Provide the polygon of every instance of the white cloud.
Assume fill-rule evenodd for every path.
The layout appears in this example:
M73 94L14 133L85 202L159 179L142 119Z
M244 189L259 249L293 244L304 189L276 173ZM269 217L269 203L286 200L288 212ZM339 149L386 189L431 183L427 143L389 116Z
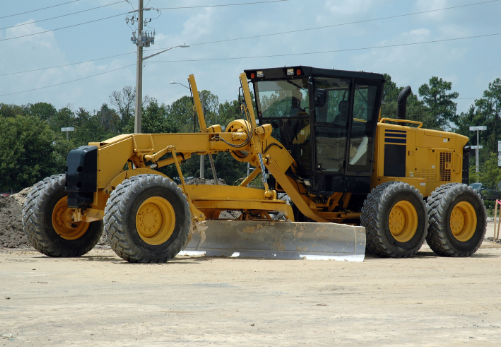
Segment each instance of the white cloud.
M438 76L456 82L460 79L456 74L449 72L450 65L458 63L465 57L469 50L466 46L449 45L438 43L431 43L429 44L420 44L381 49L374 49L367 53L358 55L354 60L356 66L368 71L390 74L394 82L401 86L411 84L415 93L421 84L425 83L433 76ZM397 45L404 43L409 43L427 41L444 38L443 36L438 36L429 29L425 28L419 28L400 34L389 40L381 42L376 46Z
M501 53L494 38L490 38L327 54L318 54L251 59L173 63L155 63L155 61L256 56L369 47L472 35L499 31L501 25L496 17L500 4L488 4L434 13L275 36L197 46L197 43L358 21L456 5L460 1L444 0L310 0L242 6L177 10L166 10L148 26L157 30L156 42L144 55L182 43L192 44L190 48L182 49L177 48L147 61L143 77L143 93L158 98L159 102L170 103L188 91L182 86L168 84L172 79L185 84L188 74L195 74L200 89L208 89L219 96L221 101L235 99L238 92L238 75L242 70L289 65L308 65L327 68L381 72L389 72L399 85L410 84L416 88L433 76L451 79L456 76L463 96L477 96L500 73L496 59ZM8 41L0 42L0 74L82 61L128 52L135 50L129 40L130 32L125 25L124 16L80 27ZM0 98L0 102L23 104L47 100L60 108L69 103L92 110L99 108L113 90L119 90L126 85L135 85L135 67L53 88ZM58 83L91 75L136 62L135 54L112 60L104 60L61 68L20 75L2 76L1 94ZM27 21L31 18L38 19L82 9L110 3L110 0L82 0L71 5L58 7L44 13L35 13L6 20L5 26ZM8 35L15 36L88 20L88 13L51 22L34 23L0 32L0 39ZM131 5L124 1L119 4L91 12L97 18L132 10ZM37 0L10 2L6 13L16 13L31 8L41 7ZM183 1L151 1L148 6L161 7L185 6ZM189 5L207 5L207 0L190 0ZM479 75L484 76L478 84L474 82ZM150 12L146 12L146 17L157 17ZM132 0L133 7L137 7L137 0Z
M42 89L25 93L0 96L0 103L17 104L34 103L42 101L52 103L58 108L63 107L69 103L84 107L95 108L99 107L101 103L106 102L111 91L119 88L114 87L117 79L127 81L120 85L131 84L129 80L134 80L134 75L126 70L80 81L64 84L55 87L43 88L45 87L105 72L128 64L118 60L100 62L100 66L92 62L19 74L8 75L2 76L2 82L0 86L0 95L8 94L38 88ZM68 64L64 51L58 45L54 32L43 33L2 42L2 48L0 52L0 74L31 70ZM5 30L4 38L12 38L48 30L30 20L19 24L30 23Z
M341 17L357 15L361 13L368 12L374 4L374 0L347 0L343 1L335 0L329 0L325 2L325 6L331 13L337 17Z

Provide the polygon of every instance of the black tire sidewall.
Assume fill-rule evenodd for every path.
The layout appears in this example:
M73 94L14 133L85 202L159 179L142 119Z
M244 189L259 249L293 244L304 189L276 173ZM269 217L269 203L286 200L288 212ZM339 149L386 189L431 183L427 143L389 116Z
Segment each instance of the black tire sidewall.
M479 211L483 211L484 207L482 202L479 198L472 195L467 191L465 191L456 196L447 207L444 220L445 228L445 235L450 243L457 251L464 252L471 252L472 249L476 249L483 240L486 227L486 216L479 215ZM472 205L475 211L477 219L477 223L475 232L471 239L463 242L458 240L452 233L450 222L450 216L455 206L462 201L466 201Z
M185 203L176 193L176 192L166 187L152 186L138 193L130 195L127 199L132 199L133 203L128 206L127 213L127 226L126 231L133 244L158 257L164 257L171 249L176 241L181 237L181 233L186 232L185 223L186 225L186 208ZM136 218L138 210L142 203L150 197L161 197L167 200L173 207L176 219L173 233L169 239L163 243L158 245L152 245L145 242L140 236L136 227Z
M73 240L67 240L58 235L54 228L52 221L53 209L58 202L67 195L64 184L66 178L62 178L59 182L55 183L52 191L50 191L50 185L43 188L49 192L45 197L43 193L37 204L37 208L41 209L43 216L43 227L45 231L45 235L50 242L64 253L70 252L70 254L76 256L84 254L94 247L97 243L103 231L103 222L102 220L91 222L86 232L80 238Z
M416 251L420 249L426 236L427 225L426 221L427 211L421 198L411 191L399 191L391 197L384 207L384 211L382 223L383 223L384 236L387 240L389 244L393 245L393 247L407 251ZM415 234L412 239L404 243L397 241L391 233L389 226L389 216L393 207L400 201L407 201L411 203L417 212L418 224Z

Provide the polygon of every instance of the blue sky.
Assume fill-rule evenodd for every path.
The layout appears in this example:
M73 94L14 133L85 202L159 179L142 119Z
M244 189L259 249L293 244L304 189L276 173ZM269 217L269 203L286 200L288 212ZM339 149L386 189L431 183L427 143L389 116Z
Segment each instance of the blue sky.
M366 20L484 2L479 0L291 0L275 3L222 7L161 10L160 16L156 11L145 12L145 18L154 18L147 28L157 30L155 43L144 55L152 54L161 49L185 43L190 44L191 48L177 48L147 60L143 77L143 94L156 98L160 103L171 103L188 92L183 86L170 84L171 80L185 83L189 74L195 74L199 88L211 90L222 101L235 99L238 94L238 76L244 69L302 65L347 70L389 73L399 86L410 85L415 92L434 75L452 82L454 91L459 92L458 111L466 111L495 78L501 77L501 35L428 44L357 50L353 49L403 44L501 33L501 1L492 1L477 5L374 21ZM93 112L109 101L109 94L128 85L135 85L135 53L135 46L130 42L131 30L125 22L126 14L120 15L137 7L137 0L80 0L48 9L0 19L0 102L11 104L49 102L60 108L68 105L76 110L81 106ZM0 17L64 3L72 0L0 0ZM144 0L148 7L159 8L255 2L260 0ZM257 38L198 45L207 42L353 22L367 22ZM10 73L88 61L121 54L126 55L68 66L17 74ZM347 50L343 52L260 58L241 58L259 56ZM108 4L112 5L74 15L41 22L41 20ZM116 15L116 17L66 29L54 29ZM63 83L80 78L87 79L23 93L18 92ZM12 39L17 36L28 35L42 31L47 33ZM85 78L115 69L119 70L96 77ZM237 58L229 60L185 61L191 60Z

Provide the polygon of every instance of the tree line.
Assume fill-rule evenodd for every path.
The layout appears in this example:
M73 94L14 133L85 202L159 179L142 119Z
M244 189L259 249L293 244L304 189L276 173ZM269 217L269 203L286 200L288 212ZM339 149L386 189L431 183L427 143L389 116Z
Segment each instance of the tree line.
M0 104L0 191L21 190L52 174L60 173L65 171L67 153L72 149L90 142L102 141L117 135L134 132L135 89L128 86L109 95L109 102L92 112L80 107L76 110L69 106L58 109L51 104L42 102L24 105ZM481 133L481 145L485 146L481 152L480 163L484 169L476 176L474 167L470 170L472 183L477 180L492 188L501 180L501 172L497 166L497 141L501 140L500 110L501 106L501 79L495 79L484 92L482 98L476 99L466 112L457 113L458 92L452 92L452 83L437 77L433 77L408 98L407 119L423 122L424 128L457 132L470 138L470 145L476 145L476 133L469 131L469 126L486 125L488 130ZM168 105L146 96L143 101L142 133L170 133L199 131L191 97L185 96ZM200 92L203 98L207 125L219 124L226 125L231 121L242 117L238 99L222 102L211 91L204 90ZM246 175L246 164L237 162L227 153L221 153L214 157L217 175L231 185ZM404 86L398 86L388 74L386 80L383 96L382 117L395 118L398 95ZM200 175L199 156L194 156L183 163L183 174L187 177L196 177ZM165 168L164 173L173 178L178 175L173 168ZM75 127L66 140L66 133L61 132L61 127ZM205 160L206 177L212 178L209 161ZM473 167L476 158L472 155L469 161Z

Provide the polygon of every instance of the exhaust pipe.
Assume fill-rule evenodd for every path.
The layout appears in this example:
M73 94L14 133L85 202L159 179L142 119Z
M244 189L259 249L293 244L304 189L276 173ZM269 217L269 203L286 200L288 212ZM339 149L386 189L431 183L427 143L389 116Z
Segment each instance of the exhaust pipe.
M406 108L407 100L410 95L412 91L410 86L406 86L400 93L398 97L397 104L397 119L406 119Z

